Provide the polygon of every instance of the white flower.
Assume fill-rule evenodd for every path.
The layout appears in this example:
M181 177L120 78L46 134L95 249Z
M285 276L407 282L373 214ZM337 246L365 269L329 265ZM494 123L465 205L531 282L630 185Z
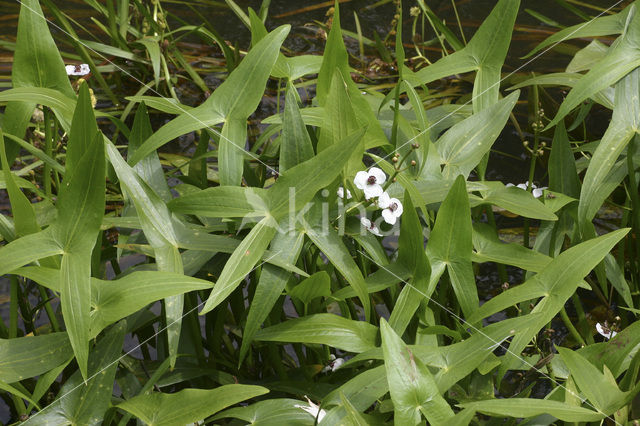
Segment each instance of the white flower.
M543 191L548 188L546 187L537 187L533 189L532 194L535 198L538 198L542 196L543 195Z
M387 223L392 225L396 223L397 218L401 216L403 212L403 207L401 203L398 199L394 198L390 198L389 194L385 192L379 197L377 205L384 210L382 210L382 215L384 219Z
M329 371L333 372L339 368L344 364L345 360L342 358L336 358L335 355L331 354L329 358L330 359L330 363L322 369L323 374L324 373Z
M379 229L372 221L365 217L360 218L361 222L361 223L368 231L377 236L382 236Z
M295 405L296 408L299 408L305 411L315 418L317 419L317 423L320 423L326 414L325 410L321 409L315 404L305 395L308 402L308 406L300 405Z
M605 337L607 340L612 338L616 336L616 331L611 330L608 325L606 321L605 321L604 325L603 325L599 323L596 324L596 329L598 333Z
M338 197L343 199L345 198L344 193L345 191L343 187L339 187L337 190L337 195ZM352 194L351 193L347 188L346 193L346 199L350 199L352 198Z
M534 184L532 182L531 186L532 192L532 196L533 194L534 198L538 198L543 195L543 191L548 188L546 187L538 187ZM516 185L515 186L526 191L528 187L529 183L527 180L525 183L521 183ZM512 187L515 185L511 183L508 183L504 186L508 187Z
M363 190L366 198L367 199L380 196L384 192L381 185L386 181L386 175L380 168L373 167L367 171L361 171L357 173L354 179L354 183L356 187Z
M66 65L65 67L67 75L74 76L82 76L86 75L90 73L90 69L88 64L80 64L76 65Z

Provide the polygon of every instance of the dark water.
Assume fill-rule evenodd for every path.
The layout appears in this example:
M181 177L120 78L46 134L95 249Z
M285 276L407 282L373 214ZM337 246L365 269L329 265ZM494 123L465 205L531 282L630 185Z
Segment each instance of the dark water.
M522 0L510 49L503 69L504 73L556 72L564 69L570 58L567 54L550 51L529 63L521 57L555 30L528 14L525 9L532 9L566 26L584 21L562 8L553 0ZM295 53L320 54L324 47L324 40L314 21L326 22L327 6L300 13L296 11L322 2L309 0L295 1L272 0L266 25L270 29L286 23L293 26L285 46ZM493 149L506 154L495 153L492 157L487 175L488 179L509 182L524 182L529 160L522 148L520 137L512 126L506 126ZM372 8L373 1L354 0L341 3L341 26L348 31L356 32L354 13L358 16L364 37L373 39L376 31L382 39L389 32L395 8L391 3ZM226 6L206 6L193 2L194 7L207 19L224 38L244 49L250 44L250 32ZM497 1L491 0L457 0L456 4L466 39L468 41ZM14 41L19 10L19 1L0 0L0 41ZM54 1L59 8L95 34L103 34L89 18L96 13L79 1ZM181 19L196 26L201 23L200 17L185 5L163 1L162 5L170 13L169 24L171 28L179 28ZM484 300L499 290L500 284L493 265L482 265L478 282ZM460 36L455 14L450 0L426 1L437 15L446 21L459 38ZM0 45L0 88L9 87L12 51ZM0 279L0 317L8 324L8 281ZM410 8L415 5L415 1L404 1L404 33L411 34ZM259 10L260 0L236 0L237 4L245 10L249 7ZM275 113L275 101L262 102L262 117ZM355 57L360 56L356 40L347 38L347 47ZM522 126L526 122L526 107L518 107L514 112ZM7 408L0 398L0 423L9 421ZM601 8L608 8L614 1L595 0L589 3ZM366 62L372 61L377 53L374 48L366 48ZM53 25L49 25L55 38L63 40L65 35ZM218 80L213 74L204 78L213 88ZM207 46L198 46L199 40L186 39L190 44L207 52ZM78 35L84 39L92 39L90 35L77 27ZM435 61L439 56L439 52L430 52L429 60ZM192 95L191 104L198 103L201 93ZM599 14L597 10L581 9L592 16ZM569 43L576 47L586 45L583 40ZM0 198L1 208L6 210L4 194ZM425 39L433 37L427 24ZM413 50L406 46L407 56L413 55ZM411 44L410 34L404 41ZM69 52L69 44L62 47ZM513 276L516 283L521 277Z

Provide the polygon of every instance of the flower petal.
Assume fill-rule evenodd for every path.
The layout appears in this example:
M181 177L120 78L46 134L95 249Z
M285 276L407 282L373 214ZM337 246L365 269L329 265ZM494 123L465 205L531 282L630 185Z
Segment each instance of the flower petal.
M368 172L368 174L375 177L376 179L376 184L377 184L381 185L385 183L386 179L386 174L380 169L376 167L371 167Z
M365 196L365 198L368 199L381 196L384 193L383 188L379 185L368 185L363 189Z
M369 176L367 172L365 171L359 171L356 175L354 179L354 184L355 184L357 188L362 189L364 190L367 186L367 181Z
M384 219L386 223L393 225L396 223L396 216L392 211L388 209L384 209L382 212L382 216Z
M344 364L345 360L342 358L337 358L336 360L331 363L331 371L333 372L339 368Z
M390 201L390 205L391 204L395 203L397 206L393 213L394 213L396 217L400 217L401 216L403 212L403 208L402 204L398 199L394 198L393 197Z
M534 190L533 188L532 194L534 197L535 198L539 198L543 193L543 189L541 188L535 188Z
M390 204L391 203L391 199L387 192L385 192L379 196L377 202L378 207L382 208L383 209L387 208Z

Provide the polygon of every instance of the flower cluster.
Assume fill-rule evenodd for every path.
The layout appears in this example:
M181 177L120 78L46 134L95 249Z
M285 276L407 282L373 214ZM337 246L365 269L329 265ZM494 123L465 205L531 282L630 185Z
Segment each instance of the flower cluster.
M398 199L390 197L388 193L384 191L383 185L386 181L387 177L381 169L373 167L366 171L361 171L357 173L354 179L354 183L357 188L363 190L366 201L367 200L375 199L374 204L382 210L381 215L385 222L391 225L394 225L403 212L403 208L402 204ZM380 230L376 224L366 217L362 217L361 220L362 225L375 235L382 236ZM344 198L345 192L344 188L338 188L338 196ZM352 197L347 189L346 194L347 198Z
M538 197L542 196L543 192L548 187L537 187L535 184L531 183L532 193L532 195L536 198L540 198ZM522 183L515 185L511 183L508 183L504 186L508 187L512 187L515 186L526 191L528 187L529 183L527 180L525 183Z

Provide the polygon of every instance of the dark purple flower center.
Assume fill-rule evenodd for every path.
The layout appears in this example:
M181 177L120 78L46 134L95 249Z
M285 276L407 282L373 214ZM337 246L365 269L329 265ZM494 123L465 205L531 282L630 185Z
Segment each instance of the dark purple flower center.
M369 176L367 180L367 184L372 185L376 184L377 181L375 176Z
M398 207L397 203L392 203L391 205L390 203L389 210L393 212L394 211L398 208Z

